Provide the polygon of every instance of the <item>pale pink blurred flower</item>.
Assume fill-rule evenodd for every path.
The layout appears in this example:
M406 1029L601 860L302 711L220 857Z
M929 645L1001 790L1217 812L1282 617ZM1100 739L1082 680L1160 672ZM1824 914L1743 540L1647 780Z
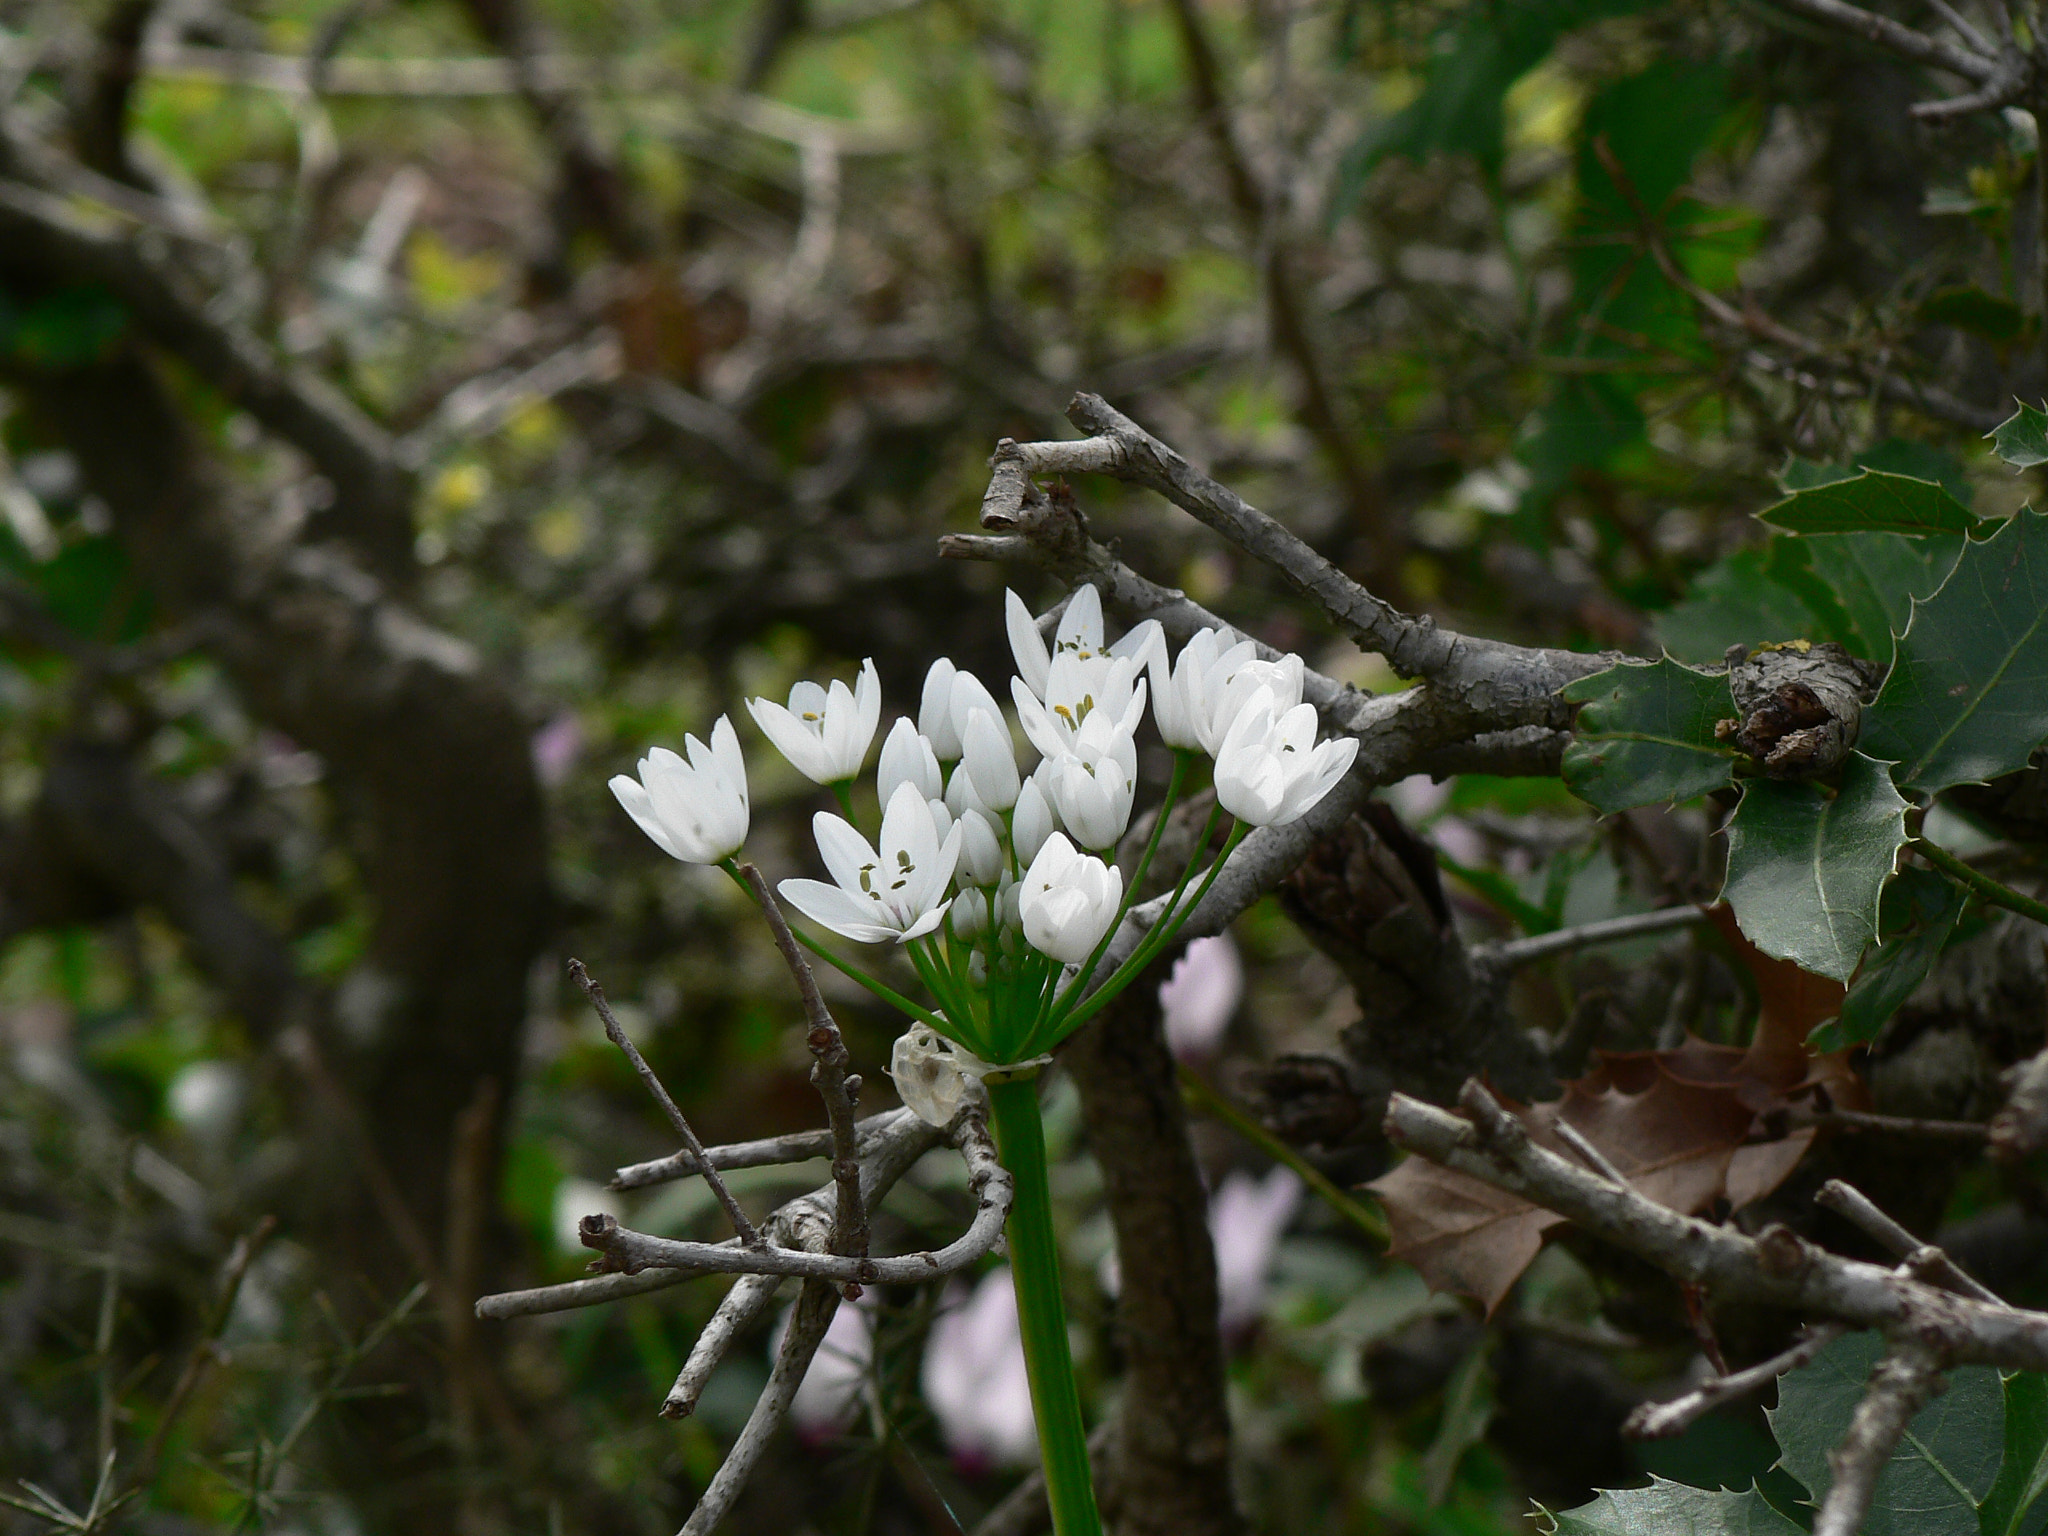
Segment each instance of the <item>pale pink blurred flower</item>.
M565 782L581 760L586 743L585 733L577 714L564 710L553 715L531 738L531 750L537 776L545 787L554 788Z
M872 1363L873 1351L873 1318L868 1306L843 1303L838 1307L810 1367L790 1404L790 1421L800 1436L812 1441L832 1438L844 1432L855 1420ZM771 1341L771 1357L778 1352L790 1318L786 1309Z
M991 1271L969 1293L956 1286L928 1334L922 1374L923 1394L955 1459L969 1468L1032 1465L1039 1454L1011 1271L1004 1267Z
M1267 1302L1271 1268L1281 1240L1305 1192L1300 1178L1286 1167L1276 1167L1261 1179L1237 1170L1227 1175L1210 1199L1209 1221L1217 1268L1220 1329L1227 1337L1244 1333L1262 1319ZM1104 1257L1097 1273L1106 1292L1113 1296L1121 1290L1121 1267L1114 1249Z
M1170 1048L1177 1059L1188 1060L1206 1056L1216 1048L1243 998L1244 972L1238 950L1227 933L1193 940L1159 989L1165 1035Z
M1226 1176L1210 1203L1210 1221L1217 1262L1220 1326L1226 1335L1246 1330L1262 1318L1267 1302L1271 1269L1281 1240L1299 1205L1305 1188L1295 1172L1281 1165L1258 1180L1239 1170Z

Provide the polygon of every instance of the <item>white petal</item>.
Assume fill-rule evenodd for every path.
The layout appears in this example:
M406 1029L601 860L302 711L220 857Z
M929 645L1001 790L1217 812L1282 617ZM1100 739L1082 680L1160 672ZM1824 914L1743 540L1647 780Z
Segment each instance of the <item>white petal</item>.
M1092 584L1083 584L1075 589L1071 600L1062 614L1057 630L1056 649L1073 652L1085 658L1104 654L1103 623L1100 593Z
M896 928L878 923L862 901L836 886L809 879L790 879L780 883L778 890L785 901L822 926L858 942L873 943L892 941L899 937Z
M825 784L832 781L830 766L825 757L822 740L808 725L795 717L790 710L767 699L758 698L747 700L748 710L770 743L802 774L816 783Z
M837 885L851 895L866 896L861 877L863 870L876 870L881 862L875 850L858 831L840 816L829 812L818 812L813 819L814 837L825 865Z
M1045 757L1054 757L1066 750L1067 738L1041 701L1026 687L1022 678L1012 678L1013 699L1017 706L1020 725L1033 746Z
M1028 868L1057 828L1050 804L1035 777L1022 784L1012 820L1012 837L1018 859Z
M616 775L609 782L609 786L619 802L640 828L663 851L673 857L682 857L656 815L651 798L641 782L627 775Z
M1051 657L1030 610L1014 592L1006 589L1006 626L1019 680L1036 696L1043 698Z
M960 749L958 733L952 724L951 701L956 669L950 659L942 656L936 659L928 670L923 688L918 718L918 731L930 741L939 760L945 763L957 759Z
M936 930L943 921L951 901L941 903L927 912L902 932L897 942L906 943Z
M1007 810L1015 804L1020 782L1014 751L1009 735L996 714L978 709L969 715L963 737L963 764L982 803L996 811Z
M932 746L917 730L909 717L899 717L884 740L877 769L877 791L885 804L897 784L908 782L914 784L926 799L938 798L943 792L943 782Z
M881 705L881 688L878 674L872 658L864 658L861 671L855 683L855 696L859 745L859 761L855 765L856 774L879 725Z

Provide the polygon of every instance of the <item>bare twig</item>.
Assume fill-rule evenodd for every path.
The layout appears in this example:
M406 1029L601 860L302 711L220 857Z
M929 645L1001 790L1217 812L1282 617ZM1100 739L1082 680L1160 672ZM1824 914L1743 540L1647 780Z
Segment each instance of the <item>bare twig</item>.
M834 1178L838 1193L829 1250L836 1254L864 1259L868 1251L870 1234L862 1196L855 1116L860 1079L846 1072L851 1059L809 966L764 876L752 863L739 865L741 875L753 892L801 995L807 1020L807 1045L815 1061L809 1078L823 1100L832 1137ZM858 1299L858 1287L849 1288L847 1299ZM707 1165L706 1179L717 1177Z
M1623 941L1690 926L1706 920L1707 915L1700 907L1680 906L1617 917L1521 938L1472 947L1474 964L1504 971L1582 948Z
M616 1190L627 1190L694 1176L706 1165L725 1171L791 1163L830 1155L834 1146L831 1128L820 1128L769 1138L706 1148L704 1164L686 1150L665 1157L617 1169L609 1186Z
M482 1297L476 1304L478 1317L507 1318L583 1308L659 1290L713 1272L710 1268L646 1269L637 1274L604 1274L555 1285ZM943 1134L906 1108L872 1116L860 1125L862 1195L871 1210L921 1156L940 1143ZM826 1185L781 1206L765 1224L774 1240L822 1249L829 1236L837 1185ZM736 1242L721 1245L727 1252L737 1252ZM717 1163L720 1149L711 1149L708 1154Z
M249 1269L277 1229L277 1217L265 1215L233 1245L222 1267L213 1303L200 1334L166 1400L159 1421L129 1477L130 1485L139 1489L151 1482L167 1441L195 1389L221 1355L220 1338Z
M1920 1241L1846 1181L1834 1179L1827 1181L1815 1195L1815 1203L1844 1217L1899 1257L1913 1261L1914 1269L1924 1278L1981 1301L1999 1303L1998 1295L1962 1270L1944 1251Z
M1980 1122L1937 1120L1834 1109L1822 1112L1794 1113L1793 1124L1800 1126L1813 1126L1841 1130L1982 1143L1990 1133L1990 1127Z
M724 1359L735 1339L767 1309L782 1281L777 1276L749 1275L739 1277L701 1330L687 1359L659 1410L660 1416L678 1419L691 1414L706 1382Z
M708 1163L702 1143L666 1089L616 1019L599 984L591 977L579 959L568 960L568 972L598 1013L608 1038L626 1057L690 1153L698 1160L703 1177L729 1218L743 1246L753 1250L762 1247L765 1241L729 1190L716 1168Z
M1554 1123L1554 1129L1559 1138L1583 1159L1595 1171L1617 1185L1625 1188L1629 1186L1629 1180L1600 1149L1568 1122L1560 1118Z
M841 1301L836 1287L814 1281L806 1284L792 1313L768 1381L728 1455L683 1526L680 1536L707 1536L724 1517L784 1418Z
M1713 1377L1679 1398L1663 1403L1643 1403L1632 1411L1621 1431L1625 1438L1643 1440L1676 1437L1703 1415L1758 1390L1785 1373L1805 1365L1847 1329L1838 1324L1824 1324L1808 1329L1799 1342L1772 1358L1738 1372Z
M861 1258L768 1245L750 1248L662 1239L620 1227L614 1218L604 1214L583 1217L580 1229L581 1242L604 1255L607 1266L630 1273L650 1267L821 1279L843 1285L850 1283L914 1284L940 1278L974 1263L996 1247L1014 1194L1012 1176L1001 1166L985 1125L971 1113L958 1125L953 1138L968 1165L970 1185L978 1197L978 1209L966 1232L941 1250L880 1258Z
M1947 1363L1938 1349L1914 1338L1894 1338L1887 1354L1874 1369L1842 1444L1827 1457L1833 1480L1814 1523L1814 1536L1856 1536L1869 1512L1877 1482L1915 1414L1938 1389Z
M2021 1160L2048 1143L2048 1051L2044 1051L2012 1068L2006 1076L2009 1086L2007 1102L1991 1120L1988 1132L1991 1150L2001 1161Z
M1631 1189L1621 1189L1538 1145L1476 1080L1459 1095L1469 1119L1397 1093L1391 1097L1384 1129L1395 1144L1560 1214L1684 1281L1722 1299L1789 1309L1822 1320L1890 1332L1910 1327L1956 1361L2032 1370L2048 1366L2048 1315L1955 1294L1913 1275L1827 1253L1779 1225L1752 1237L1669 1210Z

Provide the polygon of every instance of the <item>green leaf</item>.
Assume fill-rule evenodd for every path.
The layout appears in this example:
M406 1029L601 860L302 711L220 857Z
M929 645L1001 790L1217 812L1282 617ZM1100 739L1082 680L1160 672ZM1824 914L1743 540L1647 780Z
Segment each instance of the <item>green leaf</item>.
M1566 699L1581 704L1573 740L1564 753L1563 776L1571 790L1603 813L1698 796L1730 783L1738 753L1715 738L1715 723L1735 713L1725 674L1702 673L1667 658L1652 664L1626 663L1572 683L1563 691Z
M1810 599L1832 604L1840 627L1848 628L1847 614L1812 574L1810 553L1802 540L1776 538L1731 552L1695 576L1685 600L1655 618L1655 635L1673 657L1694 664L1720 661L1732 643L1748 647L1803 638L1817 640L1835 639L1834 626L1819 619Z
M2025 316L2019 305L1973 286L1950 286L1933 291L1920 304L1917 317L1920 323L1953 326L2001 344L2017 340L2026 330Z
M1478 0L1436 37L1421 91L1406 108L1368 129L1350 151L1339 204L1348 203L1371 168L1386 156L1398 154L1423 164L1438 154L1470 154L1489 175L1497 174L1504 157L1503 97L1519 78L1543 60L1566 32L1595 21L1641 9L1646 0L1520 0L1507 5Z
M1770 1505L1754 1486L1745 1492L1709 1491L1655 1478L1647 1489L1600 1491L1592 1503L1551 1516L1553 1536L1799 1536L1800 1527Z
M1822 534L1786 541L1806 550L1813 577L1830 593L1845 621L1844 629L1827 635L1857 655L1883 664L1893 659L1895 637L1907 628L1913 599L1932 595L1948 577L1961 553L1964 540L1956 536L1909 537L1888 533Z
M2048 734L2048 515L2022 510L1986 540L1967 543L1948 577L1931 597L1917 601L1884 686L1863 720L1862 750L1894 762L1900 785L1927 793L2020 770Z
M1768 955L1789 960L1816 974L1845 981L1853 974L1863 950L1876 935L1880 894L1905 837L1904 816L1909 804L1895 791L1885 765L1857 752L1843 766L1839 791L1832 795L1820 784L1752 778L1729 825L1728 867L1722 893L1744 934Z
M1907 475L1867 469L1854 477L1801 489L1757 515L1764 522L1793 533L1816 534L1874 531L1913 535L1967 533L1978 525L1978 518L1941 484Z
M1864 1536L1979 1536L1978 1506L1992 1490L2004 1454L2004 1397L1998 1373L1987 1367L1965 1367L1948 1375L1948 1387L1914 1418L1891 1461L1878 1480L1871 1512L1861 1529ZM1782 1466L1805 1485L1818 1505L1832 1482L1826 1456L1845 1436L1871 1369L1884 1352L1882 1337L1868 1332L1845 1336L1831 1344L1809 1365L1780 1379L1777 1406L1768 1416L1783 1453Z
M2003 1456L1997 1479L1978 1512L1981 1536L2019 1536L2042 1523L2039 1517L2028 1519L2048 1484L2048 1374L2015 1371L2002 1380L2004 1415Z
M1997 427L1990 436L1998 456L2016 468L2026 468L2048 462L2048 413L2016 401L2018 407L2015 414Z
M1966 506L1972 505L1974 492L1961 458L1946 449L1909 439L1893 437L1852 455L1852 463L1825 463L1792 457L1777 477L1781 489L1788 494L1803 489L1855 478L1859 471L1867 469L1908 476L1941 485Z
M1966 903L1966 892L1945 877L1916 865L1902 870L1884 889L1880 905L1880 942L1859 971L1844 1000L1839 1019L1820 1025L1809 1038L1817 1050L1838 1050L1875 1040L1887 1021L1921 984L1954 930Z

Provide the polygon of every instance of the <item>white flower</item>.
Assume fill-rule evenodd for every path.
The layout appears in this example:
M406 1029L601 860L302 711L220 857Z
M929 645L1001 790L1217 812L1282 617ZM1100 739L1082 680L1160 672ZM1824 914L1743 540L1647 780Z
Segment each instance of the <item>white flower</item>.
M1235 945L1226 933L1193 940L1158 991L1166 1041L1176 1057L1184 1059L1208 1054L1217 1045L1242 999L1245 973Z
M949 658L939 657L928 670L922 692L917 728L930 742L940 763L956 762L962 755L964 732L969 714L981 708L1000 718L1000 710L993 696L974 674L957 669Z
M787 707L763 698L749 699L748 708L759 727L781 754L811 781L823 785L842 783L858 776L879 724L881 702L879 678L871 659L865 659L854 689L835 679L828 690L810 681L799 681L791 690Z
M1113 644L1105 645L1100 593L1091 583L1078 586L1060 619L1051 651L1040 636L1035 618L1015 592L1006 590L1006 624L1019 679L1036 698L1048 702L1051 665L1062 654L1082 665L1084 677L1104 668L1114 658L1133 658L1142 671L1154 652L1164 653L1163 631L1155 620L1144 621Z
M943 1129L970 1103L986 1104L986 1092L980 1080L992 1069L990 1065L920 1022L895 1041L888 1070L903 1103L928 1124Z
M1035 772L1033 778L1025 781L1021 787L1012 818L1012 838L1017 857L1027 867L1036 857L1046 841L1059 828L1054 813Z
M1027 941L1041 952L1068 965L1082 965L1107 931L1117 912L1123 895L1123 874L1098 858L1078 852L1063 834L1055 833L1049 837L1027 870L1018 899L1019 918Z
M1043 764L1045 794L1063 825L1083 848L1099 851L1113 848L1128 826L1135 793L1137 758L1133 736L1103 711L1090 714L1075 735L1073 748Z
M1103 666L1093 666L1063 652L1051 661L1045 697L1036 696L1021 677L1012 679L1012 694L1024 732L1043 756L1054 757L1073 749L1074 740L1084 722L1099 711L1120 729L1134 733L1143 715L1147 691L1136 661L1129 657L1114 658Z
M745 840L751 819L745 765L736 734L727 717L721 715L713 727L709 749L692 734L685 737L688 762L669 749L654 747L638 764L639 780L618 774L608 784L621 805L656 845L675 858L689 863L715 864L737 852Z
M961 829L952 826L941 839L932 808L911 783L899 784L886 805L877 852L845 819L826 811L816 815L813 826L820 853L836 885L808 879L784 880L777 889L799 910L823 926L859 942L909 941L935 930L944 918L948 903L942 899L956 869L961 843Z
M885 738L878 762L876 784L879 799L885 805L899 783L909 782L917 786L921 795L927 800L940 799L943 793L943 783L937 759L931 744L907 717L899 717Z
M956 1289L930 1328L921 1376L924 1396L951 1451L970 1466L1025 1466L1038 1460L1038 1446L1012 1277L1007 1266L990 1271L969 1294Z
M1282 712L1272 694L1262 689L1237 717L1216 756L1214 779L1218 802L1235 817L1256 826L1285 825L1297 819L1324 797L1352 766L1359 744L1350 736L1316 745L1317 717L1313 706L1300 702Z
M1225 1177L1212 1198L1209 1217L1216 1258L1220 1325L1225 1334L1240 1332L1259 1321L1265 1310L1271 1268L1278 1246L1303 1197L1303 1184L1299 1177L1287 1167L1275 1167L1261 1180L1237 1170Z
M953 934L962 941L970 941L987 929L991 909L986 894L980 889L970 886L954 898L949 910L949 921ZM983 958L977 953L976 958Z
M962 851L957 875L963 886L993 887L1004 873L1005 863L998 822L981 810L964 810L959 818L962 835Z
M971 779L976 796L981 806L996 812L1010 809L1016 802L1020 786L1020 777L1012 742L998 712L977 707L967 714L962 732L961 768Z
M1229 632L1212 628L1200 631L1185 644L1169 675L1162 648L1151 653L1152 707L1162 737L1169 746L1184 750L1201 749L1214 757L1239 714L1262 688L1276 699L1276 715L1301 702L1306 669L1300 658L1290 653L1276 661L1261 661L1251 640L1232 640Z

